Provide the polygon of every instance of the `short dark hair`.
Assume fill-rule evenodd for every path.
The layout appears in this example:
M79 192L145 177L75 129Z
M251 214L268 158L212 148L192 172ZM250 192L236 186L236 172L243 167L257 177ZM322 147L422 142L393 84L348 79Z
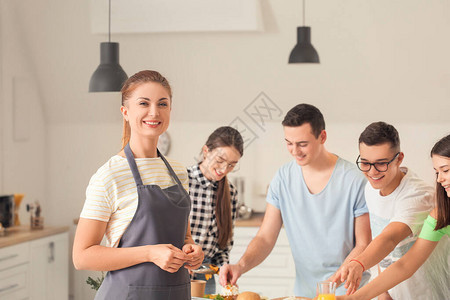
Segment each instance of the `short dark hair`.
M312 129L312 132L317 139L322 131L325 130L325 123L324 118L322 114L319 109L312 105L303 103L295 106L289 110L281 124L287 127L297 127L302 125L306 123L309 123Z
M369 124L361 134L359 138L359 144L363 143L369 146L379 145L387 143L391 144L391 149L393 149L397 152L400 151L400 141L398 132L395 127L391 125L381 121L377 122Z

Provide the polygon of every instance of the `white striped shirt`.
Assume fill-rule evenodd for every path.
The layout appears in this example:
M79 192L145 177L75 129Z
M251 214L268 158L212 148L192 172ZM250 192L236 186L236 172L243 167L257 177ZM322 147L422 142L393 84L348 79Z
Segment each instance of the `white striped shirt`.
M136 185L130 168L127 159L119 155L115 155L99 169L92 177L86 191L86 200L80 216L82 218L90 219L108 222L105 234L106 242L106 246L117 247L121 237L130 223L136 211L138 202L138 197ZM171 176L167 168L161 158L136 158L135 160L144 185L158 185L162 190L177 184ZM168 158L166 158L179 178L182 183L184 188L188 191L188 180L186 168L182 164Z

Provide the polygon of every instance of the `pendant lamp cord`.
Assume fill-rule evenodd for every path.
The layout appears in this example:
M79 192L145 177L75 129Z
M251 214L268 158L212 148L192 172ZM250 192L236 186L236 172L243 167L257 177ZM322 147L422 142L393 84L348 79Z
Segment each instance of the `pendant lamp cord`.
M303 0L303 26L305 26L305 0Z
M109 12L108 27L108 40L110 44L111 41L111 37L110 39L111 35L111 0L109 0Z

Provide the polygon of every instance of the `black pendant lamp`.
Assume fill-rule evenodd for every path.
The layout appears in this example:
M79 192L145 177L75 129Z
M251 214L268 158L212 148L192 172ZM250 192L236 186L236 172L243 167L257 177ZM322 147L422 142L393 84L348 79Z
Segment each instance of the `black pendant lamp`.
M109 0L109 24L108 33L109 41L100 43L100 64L91 77L89 85L89 92L113 92L120 91L124 82L127 80L128 76L119 64L119 43L111 42L111 0Z
M317 52L311 43L311 28L305 26L305 0L303 0L303 26L297 27L297 43L291 52L289 58L289 63L320 63L319 57Z

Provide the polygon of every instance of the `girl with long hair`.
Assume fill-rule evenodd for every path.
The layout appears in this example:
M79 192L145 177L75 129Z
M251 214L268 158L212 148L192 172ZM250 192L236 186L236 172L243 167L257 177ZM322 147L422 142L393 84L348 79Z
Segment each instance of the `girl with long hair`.
M241 135L235 128L225 126L216 129L208 138L202 149L202 161L188 168L189 182L189 191L192 202L190 219L194 241L201 246L205 256L204 263L220 266L229 262L229 256L233 243L233 232L234 224L237 214L237 189L228 181L227 174L233 170L243 154L244 143ZM215 293L215 282L213 278L207 281L206 294ZM200 279L201 275L196 277Z

